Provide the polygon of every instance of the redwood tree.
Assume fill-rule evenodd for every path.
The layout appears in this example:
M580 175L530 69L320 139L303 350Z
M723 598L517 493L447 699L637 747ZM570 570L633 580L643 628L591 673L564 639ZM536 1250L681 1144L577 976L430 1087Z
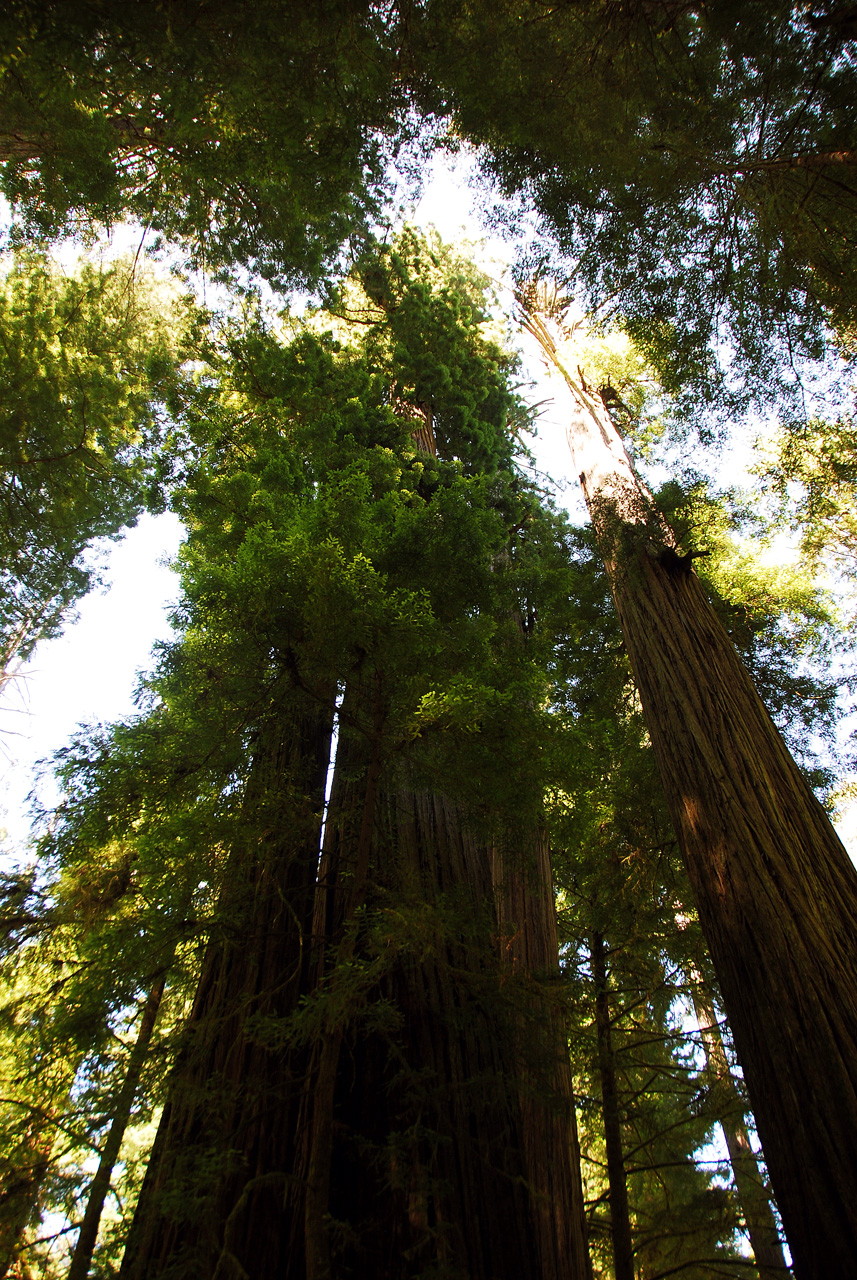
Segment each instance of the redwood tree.
M552 322L524 299L525 322L570 391L568 441L602 554L665 791L740 1058L798 1277L857 1275L857 1019L857 875L826 814L786 748L692 569L693 547L683 552L632 465L601 397L566 367Z
M553 521L512 464L508 424L521 410L506 386L507 357L480 336L480 295L473 277L407 233L395 247L368 255L338 303L338 337L304 331L284 346L260 324L231 338L217 378L203 386L189 426L210 442L181 499L193 528L185 559L185 637L172 662L204 660L212 673L208 694L243 718L254 753L193 1011L180 1050L122 1269L127 1277L241 1273L318 1280L354 1270L396 1279L427 1274L510 1280L533 1265L549 1280L583 1280L588 1273L570 1075L554 992L558 969L549 862L539 821L538 740L548 682L540 639L561 605L562 555ZM323 786L334 711L339 730L335 769L319 863ZM545 621L531 624L536 600Z

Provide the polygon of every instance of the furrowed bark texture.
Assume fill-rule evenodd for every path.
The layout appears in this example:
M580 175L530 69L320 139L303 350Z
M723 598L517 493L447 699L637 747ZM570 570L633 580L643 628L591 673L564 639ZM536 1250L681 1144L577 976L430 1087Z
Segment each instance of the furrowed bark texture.
M539 1241L541 1263L540 1280L557 1280L564 1275L591 1276L572 1078L563 1011L558 1003L550 1000L550 991L560 979L557 927L549 846L545 831L525 830L508 837L505 848L492 847L492 875L498 922L501 961L524 981L522 992L527 1015L517 1021L519 1052L518 1077L527 1178Z
M529 315L529 326L565 379L573 398L568 440L600 544L656 758L746 1080L774 1190L799 1280L857 1277L857 874L822 808L788 752L700 584L634 472L604 406L569 374L544 321Z
M321 927L315 938L321 945L315 974L321 985L327 960L326 944L336 942L334 968L341 971L351 964L357 941L357 914L365 904L383 761L383 727L385 703L381 678L378 674L372 682L372 730L370 740L365 743L365 775L356 788L337 786L338 808L334 810L325 845L324 865L320 867L318 899L314 913ZM337 1013L335 1000L332 1014L326 1014L310 1068L311 1087L307 1094L305 1149L304 1238L306 1280L326 1280L332 1268L327 1218L330 1208L336 1086L340 1057L347 1020ZM344 808L350 797L354 799L355 839L349 840L344 859L336 836L343 837L342 822L348 818ZM339 855L332 885L334 894L329 911L324 911L332 850ZM349 742L341 743L343 759L349 758Z
M692 572L671 573L646 554L629 571L614 575L614 596L673 819L680 840L703 929L713 959L798 1277L857 1277L857 875L821 807L782 742L739 659Z
M732 1077L710 994L706 987L697 984L693 989L693 1000L708 1067L723 1113L720 1122L729 1155L735 1184L759 1275L764 1280L785 1280L789 1275L767 1189L750 1142L745 1120L744 1107Z
M608 1188L611 1218L611 1231L614 1259L615 1280L634 1280L634 1255L623 1152L620 1111L612 1039L606 952L603 934L593 933L590 952L596 1004L596 1027L599 1077L601 1090L608 1177Z
M284 1204L293 1176L294 1134L306 1067L304 1056L276 1042L277 1023L293 1013L308 984L312 911L332 716L309 712L285 724L270 724L261 736L248 785L246 807L249 836L233 848L222 898L223 934L209 944L183 1047L179 1054L120 1273L131 1280L151 1280L163 1276L201 1280L251 1276L256 1280L271 1280L282 1275L287 1236Z
M337 1073L329 1122L330 1156L324 1169L328 1182L317 1202L326 1204L327 1266L329 1276L365 1275L384 1280L404 1280L426 1274L475 1280L518 1280L529 1273L550 1280L584 1280L589 1274L582 1234L582 1197L571 1154L575 1138L568 1080L562 1100L524 1098L519 1009L503 988L509 958L497 959L498 920L494 902L495 854L466 830L456 805L445 796L408 789L385 774L377 796L364 914L348 916L347 903L355 890L355 833L362 820L370 777L355 778L355 763L366 747L347 742L340 750L320 873L316 929L328 939L319 988L339 1011ZM557 1041L540 1026L550 1064L549 1090L556 1095L560 1056ZM318 1090L318 1076L313 1094L313 1129L332 1100ZM339 983L355 983L355 965L362 966L365 982L337 995ZM354 938L342 975L342 937Z

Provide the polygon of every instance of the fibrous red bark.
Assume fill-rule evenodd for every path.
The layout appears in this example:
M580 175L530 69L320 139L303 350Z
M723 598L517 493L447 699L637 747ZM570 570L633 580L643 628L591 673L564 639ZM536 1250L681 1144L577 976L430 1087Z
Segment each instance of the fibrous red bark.
M558 971L555 924L546 844L535 837L529 857L512 867L498 848L475 837L452 799L413 788L388 770L374 800L376 818L360 919L347 911L360 870L355 854L370 781L370 744L344 741L341 745L320 869L315 932L326 950L316 989L336 1012L336 1082L331 1096L312 1086L313 1123L318 1125L320 1105L331 1108L325 1132L331 1137L322 1202L327 1210L325 1263L331 1275L357 1273L399 1280L425 1273L485 1280L511 1280L529 1272L549 1280L584 1280L589 1275L568 1054L548 1002L534 1010L535 979L527 987L528 1013L522 1012L520 979L533 972L556 979ZM343 975L343 941L351 937ZM360 987L358 964L369 985ZM343 982L352 999L338 994Z
M790 755L691 566L633 468L604 405L563 364L561 349L546 319L531 310L525 321L570 390L568 437L574 463L595 528L662 781L733 1032L797 1276L802 1280L857 1276L857 873L815 795Z
M260 734L247 793L245 831L237 833L219 909L224 926L209 944L126 1249L121 1274L131 1280L177 1274L207 1280L249 1274L264 1280L281 1275L289 1237L286 1215L292 1172L290 1160L305 1077L305 1054L287 1051L276 1035L307 990L313 901L333 710L272 723Z

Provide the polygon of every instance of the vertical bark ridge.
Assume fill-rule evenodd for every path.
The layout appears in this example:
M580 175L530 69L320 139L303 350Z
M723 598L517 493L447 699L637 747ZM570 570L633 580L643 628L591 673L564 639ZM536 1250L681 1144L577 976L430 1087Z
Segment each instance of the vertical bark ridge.
M493 1014L484 954L470 937L473 918L485 916L479 895L491 894L487 852L462 833L455 809L443 798L391 788L388 782L378 799L368 906L377 936L366 933L356 941L358 957L380 974L344 1027L335 1100L335 1139L330 1192L333 1275L355 1273L392 1280L420 1275L430 1266L434 1274L486 1280L520 1275L527 1265L529 1240L520 1238L527 1211L507 1083L513 1064L504 1055L504 1038ZM347 866L347 858L333 850L346 824L332 815L326 865ZM467 937L452 940L442 916L447 906L466 923ZM378 929L383 937L389 920L388 956L378 955ZM483 931L490 948L490 925Z
M329 1206L330 1276L357 1274L395 1280L425 1275L473 1280L517 1280L525 1274L581 1280L589 1273L581 1234L574 1238L572 1172L569 1091L549 1108L523 1101L521 1083L520 1009L504 988L506 962L498 963L493 851L468 833L456 804L442 795L415 791L386 772L378 797L365 915L355 932L354 961L365 966L369 984L344 1017L333 1108ZM320 873L316 928L341 929L345 891L336 887L337 874L347 883L355 857L348 847L357 827L363 779L355 767L358 743L338 761ZM534 921L530 961L541 970L552 945L536 935L542 918ZM534 1189L531 1176L534 1155L545 1163L541 1186ZM568 1058L548 1036L554 1072ZM324 980L336 984L336 964L327 963ZM552 898L548 890L544 909L554 930ZM550 1215L554 1216L550 1249L545 1245Z
M334 1015L334 1020L326 1019L315 1056L311 1119L309 1123L306 1185L304 1206L305 1224L306 1280L325 1280L330 1272L330 1252L325 1219L329 1210L331 1166L333 1151L333 1116L337 1073L344 1032L344 1023ZM372 700L372 736L367 744L368 756L351 881L345 888L345 904L342 913L343 932L336 949L335 967L348 966L353 958L356 941L356 914L365 902L374 831L379 785L384 761L382 732L385 709L380 676L376 676Z
M651 557L642 557L629 572L615 575L614 596L673 819L682 846L703 929L717 972L798 1276L828 1276L835 1260L843 1277L857 1273L857 1044L857 874L821 807L785 747L730 642L708 604L698 579L691 572L671 573Z
M329 714L309 711L263 729L252 766L245 805L247 831L238 836L230 855L222 908L230 930L210 942L129 1238L121 1274L133 1280L172 1276L196 1280L218 1280L250 1274L257 1280L280 1277L285 1240L283 1204L291 1180L294 1131L304 1074L302 1056L277 1043L276 1026L293 1013L308 982L312 908L331 727Z
M697 578L636 476L605 408L570 375L543 319L530 317L528 324L571 392L569 443L597 534L668 803L717 975L799 1280L857 1277L857 874L823 810L787 750Z
M520 1093L527 1177L539 1246L540 1276L545 1280L556 1280L567 1275L589 1277L591 1269L586 1240L586 1224L572 1076L561 1007L549 992L559 979L559 952L549 846L546 833L535 829L516 833L513 854L511 840L492 849L492 879L497 907L500 957L524 982L529 1009L519 1026L519 1045L529 1047L518 1067L518 1078L531 1086Z

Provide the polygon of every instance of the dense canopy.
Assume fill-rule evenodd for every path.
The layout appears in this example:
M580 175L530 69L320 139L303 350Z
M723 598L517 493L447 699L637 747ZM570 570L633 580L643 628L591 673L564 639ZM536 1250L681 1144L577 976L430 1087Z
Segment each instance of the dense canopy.
M10 211L0 287L0 634L4 676L61 628L98 575L98 548L149 510L173 509L185 525L174 639L157 650L131 718L82 728L53 761L62 796L0 886L0 1276L168 1280L417 1280L633 1280L857 1276L857 877L821 804L847 777L834 740L851 674L855 449L849 400L857 328L854 13L848 8L761 2L341 0L94 0L76 5L12 0L0 31L0 183ZM492 281L460 249L406 223L401 212L440 152L473 154L485 219L509 237L513 285ZM514 329L526 329L550 367L590 525L573 527L527 452L538 419ZM775 416L742 495L682 468L684 443L761 406ZM797 541L793 564L774 568L759 549L785 527ZM137 256L111 260L102 243L117 223L133 225ZM642 459L674 470L656 494L641 479Z

